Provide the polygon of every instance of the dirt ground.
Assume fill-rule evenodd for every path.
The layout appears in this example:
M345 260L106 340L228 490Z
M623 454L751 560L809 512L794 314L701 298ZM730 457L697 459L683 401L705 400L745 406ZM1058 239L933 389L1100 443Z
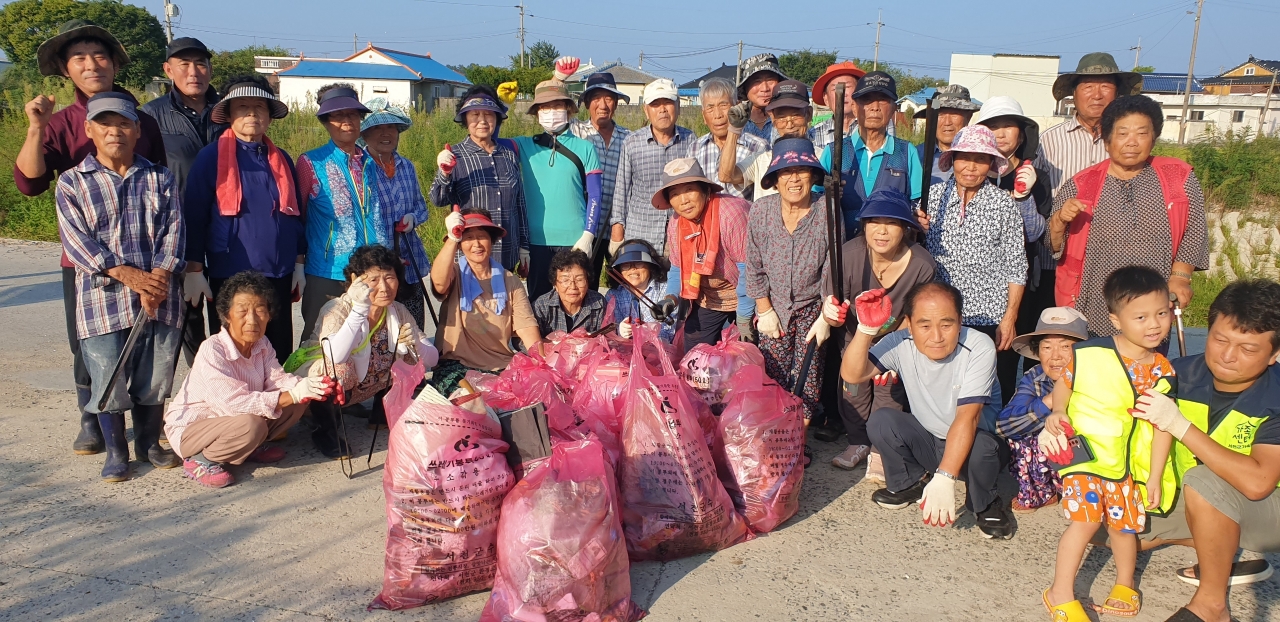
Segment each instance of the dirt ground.
M234 468L237 485L214 492L182 479L180 470L159 471L134 462L134 480L111 485L98 480L103 456L74 456L69 448L78 426L62 308L57 246L51 244L0 242L0 396L0 514L0 620L298 620L477 620L487 592L405 612L365 612L381 586L385 527L380 466L385 458L385 432L380 436L370 470L349 481L311 448L306 430L296 429L283 445L290 455L278 465ZM631 566L633 597L653 621L822 620L1046 620L1039 591L1050 582L1055 546L1065 521L1052 509L1020 517L1017 535L1010 541L983 540L968 514L949 530L924 526L917 510L886 511L870 503L875 484L861 481L862 471L844 472L828 465L842 446L814 441L817 459L805 478L799 514L774 533L720 552L667 563L641 563ZM1174 569L1195 561L1192 549L1168 548L1140 556L1139 564L1145 608L1137 620L1163 620L1189 599L1194 589L1174 578ZM1280 621L1280 584L1274 579L1232 590L1233 615L1243 622ZM1090 552L1077 582L1077 593L1102 600L1115 570L1105 549ZM355 447L368 447L370 435L358 419L349 419ZM1013 492L1013 480L1004 478L1005 502Z

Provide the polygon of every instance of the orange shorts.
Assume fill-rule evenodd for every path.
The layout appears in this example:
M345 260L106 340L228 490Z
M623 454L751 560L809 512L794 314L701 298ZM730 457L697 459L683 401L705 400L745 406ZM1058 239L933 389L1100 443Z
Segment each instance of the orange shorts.
M1123 481L1115 482L1085 473L1075 473L1062 476L1063 491L1061 501L1065 517L1072 522L1105 523L1109 528L1126 533L1141 533L1145 526L1146 514L1138 488L1134 484L1131 477L1126 477Z

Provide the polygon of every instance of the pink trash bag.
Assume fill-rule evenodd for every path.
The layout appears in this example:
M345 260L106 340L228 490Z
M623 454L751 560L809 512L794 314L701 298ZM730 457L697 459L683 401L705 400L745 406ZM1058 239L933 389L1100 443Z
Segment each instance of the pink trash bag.
M738 370L747 365L757 365L764 368L763 355L754 344L741 341L736 324L723 329L721 341L716 345L698 344L683 357L680 366L680 376L692 387L715 414L719 414L723 409L730 381Z
M630 381L623 412L622 458L618 472L623 501L623 521L628 551L632 560L671 560L699 553L723 549L753 537L744 520L733 508L732 502L715 472L715 466L697 417L697 413L665 353L661 351L662 375L652 374L644 362L640 347L633 351ZM639 326L633 336L637 343L658 340L658 330Z
M489 417L452 406L434 404L419 400L412 403L392 426L383 482L388 526L383 589L368 609L406 609L490 588L497 565L496 542L501 501L514 482L504 454L509 445L501 440L501 425Z
M579 329L570 334L561 331L553 332L541 346L547 364L558 373L568 383L576 384L581 378L582 369L581 363L595 353L609 351L608 339L603 335L590 337L585 329Z
M568 390L561 376L537 355L516 354L507 368L496 377L472 371L467 372L465 378L483 394L486 404L499 411L512 411L541 402L549 408L555 403L565 404Z
M498 568L492 593L480 617L481 622L530 621L594 621L631 622L646 615L632 600L627 551L621 536L622 528L613 468L604 456L602 444L590 439L554 444L551 456L537 462L504 499L498 531Z
M718 472L735 506L753 530L762 533L771 531L794 515L798 509L803 472L804 431L802 402L767 376L761 366L748 365L738 370L730 381L726 406L718 421L723 447L716 453Z
M389 429L394 427L403 414L413 403L413 391L426 375L421 360L411 366L398 357L394 360L391 371L392 379L391 388L383 398L383 405Z

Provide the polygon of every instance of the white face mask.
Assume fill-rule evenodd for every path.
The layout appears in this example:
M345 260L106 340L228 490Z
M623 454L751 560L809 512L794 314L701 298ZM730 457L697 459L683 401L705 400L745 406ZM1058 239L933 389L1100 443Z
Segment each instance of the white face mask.
M561 109L547 109L543 108L538 110L537 114L539 123L543 129L552 134L557 134L565 129L569 121L569 114L567 110Z

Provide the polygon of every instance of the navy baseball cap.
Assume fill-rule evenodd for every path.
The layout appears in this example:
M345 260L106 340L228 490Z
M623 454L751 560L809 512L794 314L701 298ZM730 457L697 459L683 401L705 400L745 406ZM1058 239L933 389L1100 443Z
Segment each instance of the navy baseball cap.
M895 79L887 73L880 71L872 71L859 79L857 88L852 96L855 100L873 94L881 94L887 97L892 101L896 101L898 98Z
M89 99L86 105L86 120L92 120L103 114L110 113L115 113L125 117L136 123L139 120L136 103L132 97L124 93L110 91L96 94Z
M787 79L777 83L772 92L771 100L765 108L766 112L784 107L799 108L806 108L810 106L808 87L802 81Z

